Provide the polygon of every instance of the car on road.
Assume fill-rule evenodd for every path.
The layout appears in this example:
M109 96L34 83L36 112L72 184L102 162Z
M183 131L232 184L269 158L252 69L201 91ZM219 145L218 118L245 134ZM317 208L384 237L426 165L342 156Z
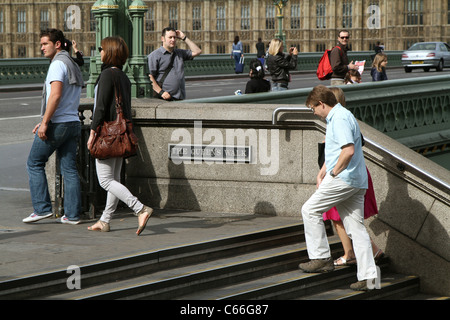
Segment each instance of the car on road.
M431 68L435 68L437 72L438 71L442 71L444 67L450 67L450 46L443 42L419 42L414 44L407 50L403 52L402 57L402 64L406 72L410 72L414 69L421 68L427 73Z

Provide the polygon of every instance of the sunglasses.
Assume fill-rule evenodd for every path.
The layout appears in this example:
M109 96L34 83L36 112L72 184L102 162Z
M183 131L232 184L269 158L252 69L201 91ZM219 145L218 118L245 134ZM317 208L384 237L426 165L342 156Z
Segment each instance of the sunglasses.
M339 37L342 39L349 39L349 36L345 36L343 37Z
M102 47L98 47L98 51L100 52L104 49Z

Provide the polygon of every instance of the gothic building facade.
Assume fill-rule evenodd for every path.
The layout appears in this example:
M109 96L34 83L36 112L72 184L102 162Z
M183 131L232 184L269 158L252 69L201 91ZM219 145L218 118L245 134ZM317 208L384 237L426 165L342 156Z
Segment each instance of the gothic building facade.
M450 41L450 0L397 0L393 1L383 0L288 0L282 11L282 29L285 34L287 46L297 46L300 52L320 52L335 45L338 29L348 29L351 34L351 46L353 51L363 51L372 50L378 40L385 45L386 50L404 50L417 41ZM239 36L247 53L256 53L255 45L259 37L266 44L279 32L279 11L272 0L148 0L144 2L147 7L144 30L144 48L148 53L160 46L160 33L164 27L171 26L182 30L202 48L204 54L230 53L232 42L235 36ZM95 52L95 37L96 21L91 9L95 1L49 0L0 0L0 58L13 58L40 57L39 36L40 30L49 27L63 30L67 38L76 40L79 48L88 56ZM124 1L127 5L133 1L121 0L108 0L112 2Z

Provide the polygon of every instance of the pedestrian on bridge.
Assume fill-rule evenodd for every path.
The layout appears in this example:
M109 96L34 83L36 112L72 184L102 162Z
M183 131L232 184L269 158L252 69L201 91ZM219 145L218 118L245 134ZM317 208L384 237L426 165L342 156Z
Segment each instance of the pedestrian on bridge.
M388 80L388 78L386 72L386 68L388 61L387 55L383 53L378 53L375 57L374 61L373 62L371 72L372 80L375 81L381 81Z
M34 222L53 216L52 207L45 170L45 166L50 156L56 151L59 158L61 171L64 180L64 215L60 221L69 224L76 224L80 223L81 201L81 189L76 160L78 141L81 134L81 125L78 113L81 91L84 84L80 68L71 58L68 52L62 49L65 39L62 30L48 29L41 32L40 37L41 49L45 57L51 60L44 85L41 109L41 116L42 120L33 130L35 137L27 161L31 198L34 212L22 221L26 223Z
M325 86L319 85L314 88L308 96L305 104L313 110L314 114L327 121L325 148L325 162L317 176L317 188L313 195L304 203L301 210L305 228L305 236L308 254L310 261L299 265L300 269L306 272L329 272L334 270L334 266L323 220L322 213L336 207L343 222L346 231L352 239L357 263L357 275L358 281L350 286L355 290L368 290L367 281L378 278L377 268L372 253L371 241L364 224L364 196L368 187L368 178L362 150L361 134L357 120L348 110L339 103L331 90Z
M268 92L270 89L270 82L264 79L265 75L264 69L262 64L259 59L252 59L250 63L250 69L249 73L250 79L246 85L245 94L263 92Z
M331 79L331 86L343 85L345 76L350 69L358 70L358 66L353 63L353 61L349 63L349 59L347 55L347 51L349 50L348 45L350 37L349 31L345 30L341 30L338 34L338 44L331 50L330 57L330 62L333 72Z
M184 61L191 60L202 53L200 48L181 31L170 27L163 29L161 38L162 46L148 55L149 76L152 83L153 91L158 98L168 101L178 100L182 100L186 98L184 66ZM188 45L189 50L175 48L178 40L179 39L183 41Z
M288 85L291 80L290 77L289 70L295 70L297 66L298 56L298 49L295 47L291 47L288 54L284 54L283 49L283 41L277 38L271 40L269 48L269 54L267 58L267 66L272 78L272 91L279 91L288 90Z
M90 134L87 144L88 150L91 150L97 129L105 121L114 121L117 117L115 101L115 95L116 89L120 92L122 99L122 104L123 116L127 119L131 120L131 83L127 76L122 70L123 66L128 58L129 54L129 50L124 40L120 37L107 37L102 40L100 50L102 65L102 71L97 80L95 86L94 108ZM105 208L99 220L93 225L87 228L88 230L105 232L110 231L110 222L120 200L126 204L134 213L138 218L138 228L135 234L139 235L144 230L149 219L153 212L153 209L141 203L120 181L123 158L119 157L105 159L95 159L97 174L100 186L107 191L107 196Z
M356 264L352 241L347 234L341 218L337 209L334 207L323 214L323 219L332 221L343 246L344 251L344 255L333 261L335 266L353 265ZM379 213L378 211L373 184L369 170L366 167L368 178L368 188L364 197L364 220ZM343 90L339 87L330 87L330 89L335 95L337 100L342 106L346 106L345 96ZM375 243L371 238L372 251L376 263L384 257L384 253ZM324 153L323 156L319 158L319 168L322 168L324 161ZM349 73L353 71L359 74L359 72L355 70L350 70Z
M231 57L235 62L235 73L242 73L242 70L240 70L240 64L242 60L240 60L244 58L243 44L240 40L239 36L235 36L235 38L232 44L232 48Z

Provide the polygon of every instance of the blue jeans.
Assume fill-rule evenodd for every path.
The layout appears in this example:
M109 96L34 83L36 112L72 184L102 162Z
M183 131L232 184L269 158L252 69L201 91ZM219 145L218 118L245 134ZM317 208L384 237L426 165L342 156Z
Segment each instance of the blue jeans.
M233 56L235 61L235 71L236 71L240 61L241 55L241 53L239 52L233 52Z
M275 81L272 85L271 91L283 91L288 90L288 88L283 86L279 83L275 83Z
M45 170L45 166L50 156L56 151L60 161L61 174L63 175L64 189L64 215L70 220L80 220L81 202L81 189L76 162L77 147L81 132L81 126L80 122L68 122L66 123L50 123L46 134L48 139L44 141L39 138L36 133L27 161L27 169L29 177L30 193L34 211L38 215L44 215L52 212L52 207Z

